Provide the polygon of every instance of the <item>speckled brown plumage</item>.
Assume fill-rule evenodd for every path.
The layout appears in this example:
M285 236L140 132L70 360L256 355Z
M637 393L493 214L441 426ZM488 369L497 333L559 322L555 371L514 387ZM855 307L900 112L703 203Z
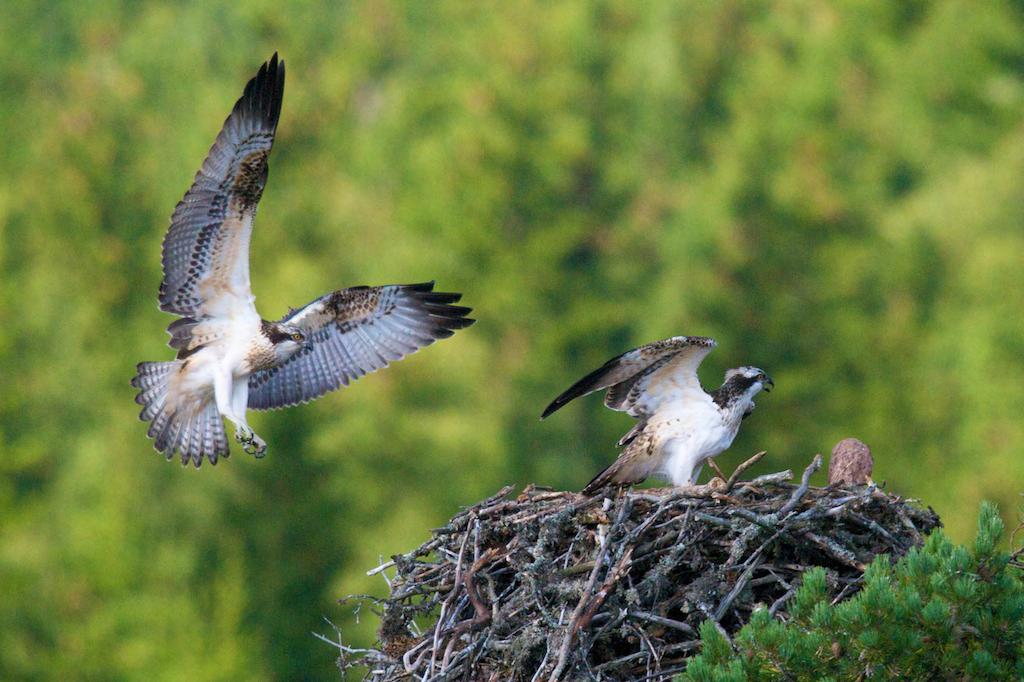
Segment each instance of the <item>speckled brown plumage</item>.
M578 381L551 402L542 414L541 419L545 419L560 408L577 398L608 387L605 403L610 409L625 411L633 415L635 402L639 397L641 388L638 384L671 361L692 359L697 363L717 345L712 338L694 336L678 336L653 342L626 352L609 360L603 365Z
M582 493L588 495L592 494L609 484L622 485L627 485L640 482L646 479L656 467L657 442L656 434L641 428L638 433L628 440L628 444L625 449L613 463L596 476L583 488Z
M293 309L279 321L302 330L307 340L303 349L281 364L264 368L251 376L249 383L249 407L253 409L273 409L302 403L334 390L434 342L472 324L474 320L467 317L471 308L455 305L461 298L460 294L433 291L433 282L419 284L370 287L362 286L339 290L321 297L298 309Z
M873 471L873 458L870 448L863 442L855 438L847 438L842 440L833 448L828 467L829 485L864 485L870 483Z
M159 292L160 308L165 311L198 318L206 302L225 292L232 292L241 280L248 281L248 243L256 208L267 180L268 161L281 111L284 88L285 67L275 54L248 83L241 98L237 101L190 188L175 209L163 246L163 276Z
M264 333L255 338L249 348L244 361L245 370L250 373L268 369L276 365L277 359L274 348L274 342Z
M241 210L247 210L256 206L261 198L268 174L268 162L269 148L251 153L240 162L233 187L233 194L237 197ZM267 135L264 141L272 144L272 136Z
M358 319L366 316L378 308L381 296L381 287L354 287L348 289L337 291L332 294L328 302L328 306L339 323ZM384 315L391 309L381 311Z

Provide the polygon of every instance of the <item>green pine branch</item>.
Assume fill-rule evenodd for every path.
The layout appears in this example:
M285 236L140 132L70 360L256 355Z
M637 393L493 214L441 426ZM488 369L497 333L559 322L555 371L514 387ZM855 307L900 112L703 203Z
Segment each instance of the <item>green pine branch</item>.
M754 612L749 623L729 642L709 620L701 629L703 651L692 659L682 679L697 682L726 682L752 680L850 680L855 679L1024 680L1024 582L1020 569L1011 564L1011 555L997 548L1004 527L994 504L984 503L981 509L978 532L973 547L953 544L940 530L933 533L925 544L891 566L888 556L878 556L866 571L863 590L847 601L831 606L824 569L809 570L790 607L788 623L772 618L764 608Z

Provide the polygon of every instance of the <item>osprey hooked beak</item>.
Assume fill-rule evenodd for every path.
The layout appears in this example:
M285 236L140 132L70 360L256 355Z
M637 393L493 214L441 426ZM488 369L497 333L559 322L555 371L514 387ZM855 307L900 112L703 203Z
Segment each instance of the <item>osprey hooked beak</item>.
M772 379L766 374L762 374L760 378L764 392L770 392L772 387L774 387L774 383Z

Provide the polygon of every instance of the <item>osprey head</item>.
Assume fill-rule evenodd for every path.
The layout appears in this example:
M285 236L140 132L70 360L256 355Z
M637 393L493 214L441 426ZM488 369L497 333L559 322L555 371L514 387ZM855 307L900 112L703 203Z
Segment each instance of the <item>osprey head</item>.
M763 389L767 392L775 385L772 379L761 369L750 366L745 366L726 370L724 384L711 394L714 401L722 410L740 409L743 417L748 416L754 409L753 397Z
M278 362L283 362L300 350L306 345L306 336L303 330L294 325L278 322L264 322L262 326L263 333L272 345Z
M727 385L731 385L743 392L751 390L750 396L752 397L762 389L769 393L774 384L773 380L762 370L756 367L747 366L731 369L726 371L723 386Z

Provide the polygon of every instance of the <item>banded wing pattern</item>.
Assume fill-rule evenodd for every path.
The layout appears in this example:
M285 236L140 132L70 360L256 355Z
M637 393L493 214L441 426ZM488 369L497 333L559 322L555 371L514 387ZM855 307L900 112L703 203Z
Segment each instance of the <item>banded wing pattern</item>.
M290 313L280 320L299 327L306 333L307 345L282 365L255 373L250 377L248 405L252 409L273 409L304 403L398 360L439 339L450 337L456 330L470 326L475 320L465 317L472 309L454 305L461 298L461 294L433 292L433 282L419 284L348 288L330 293Z
M225 315L242 308L255 311L250 290L248 253L254 215L267 179L269 155L280 114L284 88L285 66L275 54L248 84L228 117L189 189L174 211L170 227L163 243L163 276L159 293L160 310L185 316L189 321L170 330L178 348L182 347L181 337L188 333L187 325L204 316Z
M691 375L695 380L700 362L717 344L712 338L693 336L679 336L654 342L631 350L609 360L602 366L581 379L552 401L544 411L541 418L545 418L574 399L608 387L604 403L611 409L626 412L635 418L649 414L653 409L652 401L656 401L658 396L648 392L652 384L665 375Z

